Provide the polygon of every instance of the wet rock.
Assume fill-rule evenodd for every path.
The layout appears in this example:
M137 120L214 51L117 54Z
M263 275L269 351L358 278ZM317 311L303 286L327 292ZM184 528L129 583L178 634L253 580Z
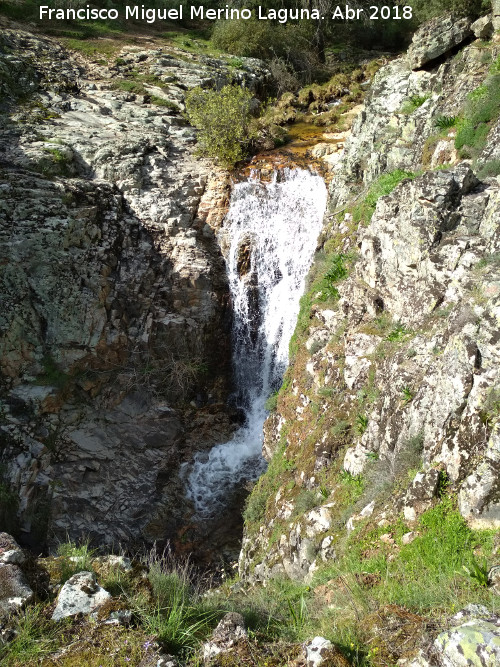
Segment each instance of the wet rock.
M471 21L467 18L458 18L451 16L444 18L437 18L423 25L415 34L407 54L408 65L413 69L418 69L443 55L448 53L455 47L461 44L472 36Z
M111 599L111 595L101 587L97 583L95 574L90 572L79 572L71 577L63 586L58 596L56 607L52 615L52 620L58 620L79 614L89 614L102 606Z

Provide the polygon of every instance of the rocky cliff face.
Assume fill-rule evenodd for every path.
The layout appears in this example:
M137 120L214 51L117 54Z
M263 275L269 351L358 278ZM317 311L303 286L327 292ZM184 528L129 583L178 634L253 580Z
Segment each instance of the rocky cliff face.
M255 89L265 86L270 76L257 61L244 60L241 70L209 58L196 59L175 50L127 48L118 53L114 67L86 63L79 55L71 55L52 40L6 29L0 39L0 85L2 90L0 235L2 312L0 316L0 351L2 415L0 452L10 508L12 522L27 542L42 543L49 528L51 538L86 535L111 543L162 538L172 532L179 509L170 505L181 484L176 476L180 461L198 448L219 442L233 429L234 416L222 405L231 385L229 332L231 320L224 263L215 235L227 205L228 176L193 156L195 136L182 117L184 90L196 85L220 85L236 79Z
M491 65L498 62L499 45L468 44L473 31L465 21L465 26L446 24L441 31L425 27L415 38L411 51L380 70L373 81L365 108L358 116L330 186L330 217L299 320L294 347L295 358L278 398L277 412L268 418L264 451L272 463L252 494L247 511L247 528L240 559L240 573L246 581L261 581L280 573L306 582L321 563L335 560L338 542L363 522L380 528L401 518L410 532L421 514L446 491L457 494L460 513L476 528L500 528L499 445L498 425L500 388L498 328L499 298L500 191L498 178L476 175L500 158L499 122L489 124L487 137L471 160L456 148L456 121L474 90L496 71Z

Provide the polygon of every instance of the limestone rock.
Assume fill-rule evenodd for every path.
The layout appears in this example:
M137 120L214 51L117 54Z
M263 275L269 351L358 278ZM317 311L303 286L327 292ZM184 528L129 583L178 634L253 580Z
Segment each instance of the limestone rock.
M494 592L500 595L500 565L496 565L491 567L488 573L488 584Z
M478 609L467 609L454 616L451 620L452 628L438 635L433 646L435 658L440 667L493 667L500 663L500 618L490 614L484 608L477 614Z
M203 644L201 651L204 660L209 660L219 654L229 651L239 642L247 639L247 634L243 617L241 614L234 612L228 612L221 620L215 629L209 641Z
M0 564L8 564L21 565L26 561L26 557L23 551L12 536L4 532L0 532Z
M444 18L437 18L423 25L415 34L408 52L407 57L408 63L411 69L418 69L450 51L455 47L459 45L472 36L471 21L467 18L458 18L451 16Z
M13 564L9 563L0 563L0 616L7 615L19 610L25 604L31 601L35 594L29 586L23 573L20 568Z
M490 15L484 16L475 21L472 25L471 28L474 33L475 37L482 40L487 40L491 38L493 31L493 17L490 13Z
M500 30L500 0L492 0L492 11L493 23L493 27L495 31Z
M403 514L408 521L414 521L418 515L427 509L435 495L438 487L440 476L440 471L436 469L431 469L424 473L418 473L413 480L411 487L409 488L402 501L403 509Z
M95 574L90 572L79 572L71 577L63 586L58 596L57 604L52 616L52 620L57 620L82 613L87 614L91 613L111 599L111 595L101 587L97 583Z
M306 643L304 645L306 656L306 663L307 667L319 667L325 660L332 645L330 641L322 637L318 636Z

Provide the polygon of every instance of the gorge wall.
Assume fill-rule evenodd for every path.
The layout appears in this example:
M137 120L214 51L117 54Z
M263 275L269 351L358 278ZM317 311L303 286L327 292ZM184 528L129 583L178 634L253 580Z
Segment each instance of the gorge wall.
M498 170L500 126L497 120L489 125L487 139L474 148L457 150L458 117L499 85L498 40L485 44L475 39L469 21L444 20L423 27L415 36L409 52L382 68L374 78L363 111L358 115L330 185L329 213L291 349L295 357L277 398L277 408L265 425L264 452L271 464L254 489L246 510L246 528L240 560L240 574L246 582L259 582L282 574L307 582L322 564L334 562L348 535L363 526L362 535L396 525L401 516L408 534L417 529L419 516L445 493L457 494L459 511L474 528L500 528L499 351L499 252L500 196ZM385 539L394 544L390 527Z
M111 67L88 62L48 38L5 28L0 39L0 85L2 94L0 232L2 310L0 317L1 417L0 433L3 486L2 522L26 543L38 547L49 541L86 536L97 542L133 544L173 537L179 514L185 514L178 501L184 490L177 474L180 463L198 449L227 439L239 418L225 403L231 387L230 312L224 262L215 234L227 207L228 175L193 155L195 135L181 115L185 90L197 85L219 85L236 80L255 90L266 87L270 76L260 63L246 58L239 69L222 60L191 56L179 50L124 47ZM129 90L130 77L134 77L136 93Z

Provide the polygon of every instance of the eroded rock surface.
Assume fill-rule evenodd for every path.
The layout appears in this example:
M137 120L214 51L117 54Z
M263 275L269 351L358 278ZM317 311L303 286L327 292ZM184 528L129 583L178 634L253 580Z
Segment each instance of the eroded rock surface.
M194 156L195 134L180 114L186 89L238 81L256 92L264 89L271 77L259 61L243 59L241 68L230 67L227 61L187 55L173 49L125 47L110 67L86 62L80 55L70 54L53 40L14 30L3 30L0 42L0 83L2 87L0 241L2 312L0 316L0 361L2 389L1 459L6 463L5 478L17 500L18 522L26 543L42 544L50 522L53 536L76 538L84 534L108 543L167 538L183 510L175 499L182 493L177 467L197 449L223 441L233 430L234 416L223 405L231 386L228 291L223 259L215 234L227 206L228 175ZM131 75L145 82L136 94L128 91Z
M375 76L365 108L355 122L329 190L332 221L323 238L351 260L348 278L336 283L339 297L336 305L326 304L323 293L312 294L309 325L276 413L265 423L265 457L283 457L282 483L266 502L264 521L247 529L240 557L240 572L246 581L261 581L282 574L308 582L323 561L336 558L335 540L369 518L372 526L384 526L402 515L411 534L420 514L437 502L445 487L457 493L460 511L472 528L500 528L498 418L500 387L498 326L500 270L500 185L498 177L478 178L478 168L498 155L498 122L492 125L486 145L475 166L454 153L455 131L442 138L449 148L444 166L436 161L443 149L435 139L437 116L458 114L469 94L489 75L474 42L450 59L413 72L404 57L387 64ZM389 195L379 198L371 220L357 226L347 208L361 202L375 179L384 172L399 173L401 182ZM351 509L343 509L342 492L329 474L340 462L353 485L361 474L369 489ZM419 97L412 110L404 106L414 95ZM394 483L406 476L396 493ZM492 46L492 57L498 57L498 47Z
M56 606L52 616L52 620L60 620L64 618L81 614L89 614L102 606L111 599L111 595L100 586L97 583L95 574L90 572L79 572L71 577L63 586L58 596Z

